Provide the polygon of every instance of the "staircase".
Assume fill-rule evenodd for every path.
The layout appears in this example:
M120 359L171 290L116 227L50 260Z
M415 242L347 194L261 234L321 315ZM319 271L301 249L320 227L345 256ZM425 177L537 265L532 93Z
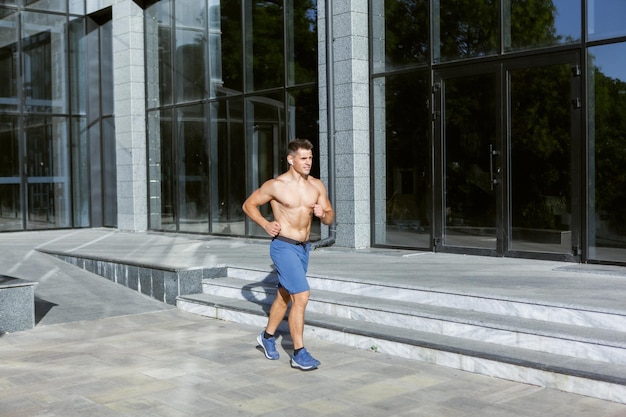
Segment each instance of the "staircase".
M542 304L530 299L508 299L504 297L436 291L404 284L356 281L338 277L309 276L311 294L306 316L305 339L313 337L358 348L381 352L495 377L556 389L626 404L626 311L589 310L576 306ZM177 296L176 305L183 310L213 318L253 325L261 329L265 326L270 305L275 296L277 279L273 272L239 268L224 268L226 276L202 280L202 293ZM285 320L278 331L289 334Z

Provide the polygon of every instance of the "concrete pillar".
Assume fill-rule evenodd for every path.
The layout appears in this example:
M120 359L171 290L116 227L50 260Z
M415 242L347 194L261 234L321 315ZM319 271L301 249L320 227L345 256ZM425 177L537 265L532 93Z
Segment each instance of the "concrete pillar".
M336 245L356 248L369 247L371 243L370 220L370 148L368 44L368 0L349 0L331 1L333 21L334 43L334 53L333 72L334 76L335 130L335 171L336 197L335 206L337 226L336 233ZM318 28L320 70L319 74L320 94L320 141L321 171L323 181L327 171L327 165L324 160L327 155L327 141L328 137L326 95L326 59L325 54L326 40L325 1L318 2L320 20Z
M113 23L114 94L115 110L117 177L118 228L122 230L145 231L148 225L147 206L146 129L144 53L144 32L143 9L131 0L114 0L112 9Z

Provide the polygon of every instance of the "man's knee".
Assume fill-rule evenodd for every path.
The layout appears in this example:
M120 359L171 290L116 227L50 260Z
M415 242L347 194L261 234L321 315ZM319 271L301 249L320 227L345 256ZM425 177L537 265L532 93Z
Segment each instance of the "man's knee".
M291 299L293 304L304 305L308 302L310 291L306 291L294 294L291 295Z

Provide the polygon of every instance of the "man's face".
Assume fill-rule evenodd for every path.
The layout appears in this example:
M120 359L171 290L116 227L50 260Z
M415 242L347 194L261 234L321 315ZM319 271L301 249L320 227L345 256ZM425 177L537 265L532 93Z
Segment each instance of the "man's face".
M296 172L301 173L299 174L309 175L312 165L312 151L310 150L299 149L293 157L292 159L294 168Z

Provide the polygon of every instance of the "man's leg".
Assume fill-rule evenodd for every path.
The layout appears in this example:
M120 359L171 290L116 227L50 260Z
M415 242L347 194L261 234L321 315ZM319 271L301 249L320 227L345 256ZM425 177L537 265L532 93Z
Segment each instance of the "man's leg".
M308 351L304 347L303 336L305 311L309 298L309 290L303 292L291 295L292 304L288 319L291 334L294 346L294 353L291 358L290 362L292 367L304 370L309 370L317 368L320 364L318 360L312 357Z
M303 336L305 311L309 299L310 291L305 291L296 294L292 294L291 297L292 304L288 319L290 332L294 346L294 350L304 347Z
M276 340L274 336L278 326L284 318L290 299L289 295L285 289L281 287L279 287L277 295L270 309L270 312L266 329L257 338L257 342L262 347L266 357L271 360L277 360L280 356L275 346Z
M266 332L273 335L276 333L278 327L284 318L287 310L290 299L289 293L282 287L278 287L278 291L275 299L271 306L268 321Z

